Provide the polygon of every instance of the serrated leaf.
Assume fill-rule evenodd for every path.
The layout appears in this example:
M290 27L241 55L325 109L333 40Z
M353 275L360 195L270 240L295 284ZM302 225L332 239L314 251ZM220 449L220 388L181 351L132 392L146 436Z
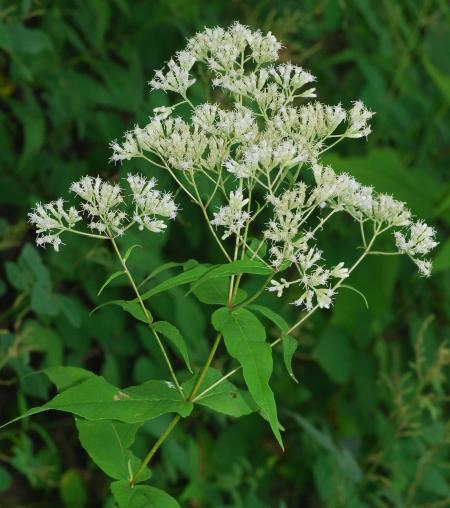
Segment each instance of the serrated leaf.
M118 481L111 484L111 490L117 503L119 508L180 508L180 506L174 498L162 490L152 486L146 485L138 485L131 487L127 481Z
M148 315L148 319L145 314L140 304L137 300L114 300L112 301L106 302L94 308L90 313L91 315L98 310L106 306L111 305L117 305L130 314L136 319L143 322L147 324L151 323L153 319L151 313L147 308Z
M152 324L152 328L156 331L164 335L171 343L180 354L187 366L190 372L192 372L187 347L183 337L180 332L175 326L168 322L164 321L160 321Z
M261 410L262 414L268 421L274 434L282 448L283 448L274 396L269 384L270 377L273 369L272 349L269 344L265 342L266 336L265 329L258 319L249 310L241 308L232 311L222 308L215 311L212 317L212 323L215 329L223 334L226 347L230 355L239 361L243 369L244 378L251 395Z
M84 381L69 388L55 396L52 400L45 404L31 409L21 416L7 423L6 425L38 413L50 410L57 410L71 413L89 420L116 420L127 423L136 423L155 418L165 413L176 412L185 417L189 415L192 410L193 405L181 398L176 388L170 382L159 380L152 380L142 384L121 390L106 381L103 377L93 375Z
M224 380L218 385L210 390L201 398L195 401L195 403L224 414L230 416L237 418L254 412L258 408L249 393L236 387L234 384L227 380ZM222 374L217 370L213 368L209 368L202 383L199 388L198 393L200 393L217 381L222 378ZM196 380L196 376L183 384L185 393L190 393Z
M141 462L129 449L134 442L136 433L142 423L132 424L108 420L96 421L83 420L78 418L76 424L79 434L79 438L82 445L93 461L100 469L113 479L122 480L129 480L129 467L133 471L137 470ZM140 482L150 478L150 471L147 469L139 478Z
M126 274L125 271L121 270L122 271L117 271L110 275L103 285L102 285L97 294L98 297L103 291L112 281L121 276Z

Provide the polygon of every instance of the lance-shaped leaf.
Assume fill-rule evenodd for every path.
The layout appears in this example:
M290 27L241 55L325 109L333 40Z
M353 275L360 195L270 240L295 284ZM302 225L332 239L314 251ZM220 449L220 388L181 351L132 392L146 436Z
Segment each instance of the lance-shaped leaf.
M219 278L202 281L192 290L194 294L200 302L211 305L219 305L223 306L227 304L229 295L230 278L226 277ZM247 298L247 294L243 289L239 288L234 299L234 305L239 304Z
M282 337L282 341L283 359L286 369L293 380L298 383L298 381L292 369L292 362L293 356L296 351L298 347L298 341L294 338L289 335L284 334Z
M145 300L153 296L161 293L168 290L182 285L189 284L195 281L205 273L208 269L208 267L204 265L199 265L176 276L174 276L142 294L141 296L143 300Z
M142 248L142 245L138 244L133 244L135 245L132 245L128 248L123 257L123 261L126 263L128 261L129 257L134 249L137 247Z
M176 268L190 263L190 261L189 261L185 263L173 262L168 262L159 266L153 270L139 283L138 288L139 288L144 285L158 274L173 268Z
M97 294L98 297L103 291L111 282L117 278L126 274L125 271L121 270L122 271L117 271L110 275L103 285L102 285Z
M214 328L223 334L226 346L230 355L238 360L242 367L245 381L254 400L269 423L274 434L282 448L283 448L274 396L269 384L270 377L273 369L272 349L266 341L265 329L258 319L248 310L241 308L231 311L222 307L213 313L212 320Z
M164 321L158 321L151 325L152 329L166 337L180 354L187 366L190 372L192 372L187 347L183 337L180 332L175 326L168 322Z
M140 460L128 449L134 442L136 433L142 423L132 424L109 420L91 421L77 418L76 423L81 444L96 465L109 476L114 479L121 480L130 480L130 474L138 469L140 465ZM147 469L139 478L140 482L150 477L150 471Z
M262 261L256 260L243 259L220 265L213 266L199 278L195 284L193 284L190 291L194 291L200 284L208 280L232 276L241 274L268 275L272 274L272 268L267 265Z
M225 380L210 390L203 396L194 402L201 405L218 412L237 418L251 413L257 410L257 406L247 391L238 388L228 380ZM222 374L217 369L209 368L202 383L199 388L197 393L200 393L222 378ZM196 375L183 385L185 393L190 393L197 378Z
M176 412L185 417L189 415L193 407L192 403L183 400L174 385L170 382L159 380L150 380L140 385L131 387L121 390L106 381L103 377L93 375L76 385L66 389L44 405L31 409L21 416L7 423L12 423L28 416L50 410L57 410L71 413L82 417L88 420L116 420L128 423L134 423L143 422L169 412Z
M298 381L293 372L292 367L292 359L294 354L298 347L298 341L289 335L288 334L289 326L285 320L271 309L260 305L250 305L248 308L259 312L276 325L282 333L281 340L282 340L283 360L285 367L289 374L296 383Z
M117 503L119 508L180 508L180 506L174 498L162 490L152 486L144 485L130 486L129 482L125 481L118 481L111 484L111 490Z
M106 306L111 305L116 305L121 307L125 311L132 315L134 318L147 324L153 320L151 313L147 308L147 317L140 304L137 300L112 300L114 301L109 301L102 304L93 309L90 314L91 315L98 310Z
M153 296L178 286L194 283L198 281L198 283L213 279L246 273L260 275L268 275L272 272L271 268L262 262L257 260L239 260L230 263L218 265L198 265L180 274L165 281L142 294L142 299L145 300ZM189 292L195 290L197 285L193 284Z

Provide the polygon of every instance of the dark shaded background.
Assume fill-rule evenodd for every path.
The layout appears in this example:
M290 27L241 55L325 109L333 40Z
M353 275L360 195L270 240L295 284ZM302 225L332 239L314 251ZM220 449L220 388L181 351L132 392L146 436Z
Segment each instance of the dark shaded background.
M188 36L204 26L226 25L234 20L274 32L286 45L280 57L304 66L317 75L320 101L348 105L359 98L377 113L369 141L345 141L326 160L365 182L408 202L414 212L436 226L441 244L435 255L435 272L430 280L420 279L408 259L372 258L356 272L352 283L368 297L369 310L354 292L341 293L332 311L320 314L299 332L300 348L293 367L301 384L293 384L277 360L272 381L285 431L286 452L282 455L264 422L255 415L234 421L209 413L196 413L164 446L153 470L153 483L169 490L187 508L450 507L450 426L448 420L450 250L449 117L450 89L450 10L445 0L313 0L291 1L167 0L4 1L0 2L0 270L0 419L2 423L50 397L51 387L34 371L57 364L84 366L123 386L164 375L158 351L146 342L141 328L117 310L105 309L89 319L89 312L98 302L96 291L115 266L113 256L103 245L71 238L60 254L35 249L25 214L36 201L68 196L68 184L86 173L115 179L131 169L152 173L157 171L134 162L117 168L108 163L108 143L136 123L144 123L153 108L171 100L163 95L150 96L146 83ZM72 416L46 413L0 432L0 507L113 507L107 479L95 468L78 443ZM138 236L147 248L135 251L133 269L142 277L163 261L194 259L219 263L221 258L202 227L198 211L185 200L182 215L167 235ZM209 309L179 289L152 299L152 311L162 319L170 319L183 331L197 365L203 360L210 338ZM323 240L332 256L345 258L355 235L351 221L335 221ZM166 422L163 418L143 426L135 451L142 456ZM106 291L101 301L129 293L120 283ZM173 185L166 175L157 174L166 188ZM126 242L137 243L132 234Z

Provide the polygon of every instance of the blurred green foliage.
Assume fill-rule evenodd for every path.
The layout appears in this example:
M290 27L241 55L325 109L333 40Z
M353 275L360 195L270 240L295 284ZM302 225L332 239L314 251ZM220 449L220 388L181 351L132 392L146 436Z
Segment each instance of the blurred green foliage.
M322 313L297 333L300 347L292 363L298 386L283 371L282 361L276 362L272 383L278 396L286 450L282 455L265 425L254 415L235 420L214 413L192 418L168 440L153 467L153 483L175 494L184 506L194 508L441 507L450 505L449 341L450 297L450 182L448 178L450 147L450 8L445 0L280 0L276 1L184 0L3 0L0 4L0 244L2 267L0 274L0 415L3 422L48 399L52 387L38 372L45 367L59 365L82 366L105 376L112 383L123 386L164 375L159 352L127 314L109 306L90 319L89 312L98 302L96 292L115 265L111 253L101 245L74 238L66 252L36 251L25 213L38 200L48 201L66 192L69 183L86 173L113 178L131 168L149 172L134 161L122 168L108 164L108 143L169 99L162 94L154 105L144 84L189 35L206 25L225 25L234 20L274 32L286 44L281 58L303 65L319 77L322 101L332 103L361 99L377 113L368 143L344 143L327 161L339 170L346 170L363 182L408 202L414 212L437 227L440 244L435 257L435 271L431 280L418 279L413 267L396 259L372 258L355 273L353 284L367 296L369 310L354 292L342 292L331 312ZM80 447L72 417L45 413L0 433L0 494L2 507L113 507L108 483ZM217 260L219 256L199 226L198 213L186 200L183 218L171 227L170 235L138 238L147 248L135 250L132 262L141 279L164 261ZM194 365L202 363L211 340L211 330L198 299L178 288L152 299L152 312L161 320L171 320L186 336ZM350 247L349 222L336 221L325 241L339 260ZM168 421L162 417L147 424L138 432L133 451L142 457ZM117 279L105 291L104 300L128 296L124 281ZM159 175L167 188L172 184L166 175ZM130 234L126 247L138 241Z

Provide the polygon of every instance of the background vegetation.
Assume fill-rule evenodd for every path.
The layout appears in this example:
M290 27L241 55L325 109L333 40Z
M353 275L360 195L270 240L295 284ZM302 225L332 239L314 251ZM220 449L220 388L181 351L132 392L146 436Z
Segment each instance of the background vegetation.
M168 440L153 467L153 483L169 490L184 506L193 508L450 507L449 341L450 295L450 183L448 179L450 147L450 10L445 0L304 0L300 1L160 0L3 0L0 4L0 250L0 419L2 423L49 398L52 389L38 370L58 364L88 367L121 387L163 375L159 354L128 316L109 306L90 319L89 312L98 302L96 292L115 262L111 253L103 246L74 237L60 255L36 249L26 219L27 210L38 200L48 201L66 193L69 183L86 173L115 179L130 169L153 171L134 162L119 168L108 163L108 143L136 122L144 122L154 107L170 99L161 94L159 104L153 104L145 83L172 53L182 47L187 36L206 25L225 25L235 20L273 32L286 43L281 57L304 66L318 76L321 101L346 105L359 97L377 113L368 143L344 142L327 160L380 190L407 201L415 213L437 227L441 244L436 253L434 274L430 280L419 279L413 264L396 258L372 258L354 274L353 284L368 297L369 310L354 292L341 293L332 311L321 313L297 333L301 345L293 366L300 383L296 385L276 362L272 385L278 397L286 450L282 455L264 422L254 414L236 421L210 413L194 416ZM46 507L82 508L114 506L106 479L80 447L72 416L46 413L0 431L0 505L5 508ZM220 263L220 255L201 227L197 209L184 200L183 215L166 235L139 237L139 243L147 242L146 255L135 250L134 269L143 277L162 262L195 259ZM203 360L212 332L195 297L177 289L151 300L152 310L159 318L173 320L187 338L196 364ZM135 444L135 453L142 456L166 423L163 417L144 426ZM348 247L350 222L339 221L326 240L332 250L342 254ZM119 281L102 299L129 293ZM169 188L170 178L159 174Z

